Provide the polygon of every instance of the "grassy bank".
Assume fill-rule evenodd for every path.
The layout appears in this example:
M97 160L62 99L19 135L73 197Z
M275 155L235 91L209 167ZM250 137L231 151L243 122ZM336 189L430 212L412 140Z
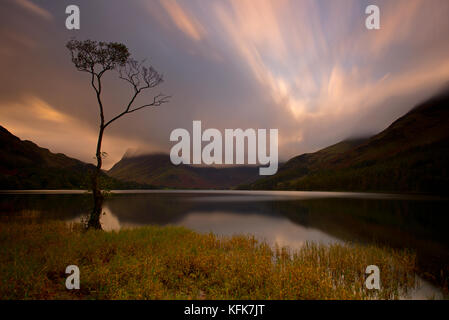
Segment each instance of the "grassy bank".
M395 298L414 284L414 256L409 253L369 246L332 245L324 246L308 244L298 251L290 252L286 249L274 249L249 237L218 238L212 234L202 235L179 227L146 227L118 232L84 231L77 225L69 226L61 222L40 223L0 223L0 299L368 299L376 293L378 298L389 299ZM365 267L372 264L377 265L381 271L381 291L364 289ZM72 264L79 266L81 289L69 291L65 287L65 267Z

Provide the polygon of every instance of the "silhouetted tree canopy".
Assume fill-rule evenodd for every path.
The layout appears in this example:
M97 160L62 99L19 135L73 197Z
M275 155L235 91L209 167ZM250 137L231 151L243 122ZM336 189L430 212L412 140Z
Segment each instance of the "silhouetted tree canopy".
M127 62L130 56L130 54L127 47L120 43L112 42L108 43L89 40L82 41L76 40L70 40L66 46L71 51L72 61L78 70L81 71L93 73L100 76L106 71L115 69L119 66L124 66Z

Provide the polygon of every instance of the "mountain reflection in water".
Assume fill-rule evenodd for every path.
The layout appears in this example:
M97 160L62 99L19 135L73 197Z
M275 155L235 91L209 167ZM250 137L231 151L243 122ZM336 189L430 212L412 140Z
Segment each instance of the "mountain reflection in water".
M307 240L326 244L346 241L360 243L374 243L395 248L410 248L417 253L418 274L436 284L441 284L448 281L449 251L449 235L446 230L449 220L447 213L449 200L429 197L376 194L305 192L206 191L123 191L114 193L106 198L103 210L105 214L102 218L102 223L105 230L114 230L145 225L172 225L183 226L202 233L212 232L218 235L250 234L273 245L289 246L293 249L302 246ZM48 191L42 192L0 194L0 208L3 219L32 212L35 220L58 219L77 221L90 211L91 199L87 194L56 193Z

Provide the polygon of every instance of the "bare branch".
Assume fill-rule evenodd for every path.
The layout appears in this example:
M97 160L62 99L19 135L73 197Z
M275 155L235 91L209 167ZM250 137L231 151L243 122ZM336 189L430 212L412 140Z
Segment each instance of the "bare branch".
M169 102L170 96L159 94L154 97L152 103L142 105L138 107L132 108L131 107L132 103L137 95L136 93L135 95L124 111L113 118L107 122L104 126L104 128L105 128L115 121L127 114L129 114L147 107L157 107Z
M153 88L157 86L163 82L163 76L156 71L152 66L144 66L145 60L141 61L140 63L132 59L128 59L127 63L119 68L119 75L120 79L124 80L132 85L133 89L138 92L146 89Z
M156 87L163 82L163 78L152 66L144 66L145 60L141 61L140 63L133 59L129 59L124 65L119 68L119 78L129 83L133 87L134 92L124 111L115 116L104 125L105 128L113 122L127 114L132 113L147 107L156 107L169 102L170 96L159 94L153 97L153 102L136 107L132 107L137 97L142 91Z
M89 40L81 41L72 38L66 45L70 52L72 61L79 71L86 72L91 75L91 85L95 92L100 111L100 135L97 148L97 156L100 168L101 166L101 158L100 154L101 146L101 138L103 130L113 122L127 114L135 112L144 108L160 106L168 102L170 97L162 94L155 95L151 103L141 105L137 107L133 107L134 102L142 91L156 87L163 82L163 76L156 71L152 66L145 66L145 60L139 62L130 58L129 52L126 46L122 44L112 42L108 43ZM134 92L129 102L124 110L107 122L105 122L104 115L104 110L101 96L102 92L102 86L101 79L104 73L110 70L118 70L119 74L119 78L129 83L132 87Z

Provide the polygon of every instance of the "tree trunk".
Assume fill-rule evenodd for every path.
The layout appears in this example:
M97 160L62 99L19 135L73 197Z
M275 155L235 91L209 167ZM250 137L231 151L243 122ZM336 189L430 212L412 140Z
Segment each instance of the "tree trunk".
M94 206L89 219L87 228L97 229L101 230L102 228L100 220L102 213L102 207L104 198L99 183L99 178L101 171L102 164L102 160L101 147L104 128L103 123L100 127L99 137L98 138L96 155L97 163L96 169L92 175L92 191Z
M102 228L100 220L102 212L103 198L104 198L98 184L98 171L95 171L92 176L92 194L93 196L94 206L89 219L88 224L88 228L91 229L96 229L101 230Z

